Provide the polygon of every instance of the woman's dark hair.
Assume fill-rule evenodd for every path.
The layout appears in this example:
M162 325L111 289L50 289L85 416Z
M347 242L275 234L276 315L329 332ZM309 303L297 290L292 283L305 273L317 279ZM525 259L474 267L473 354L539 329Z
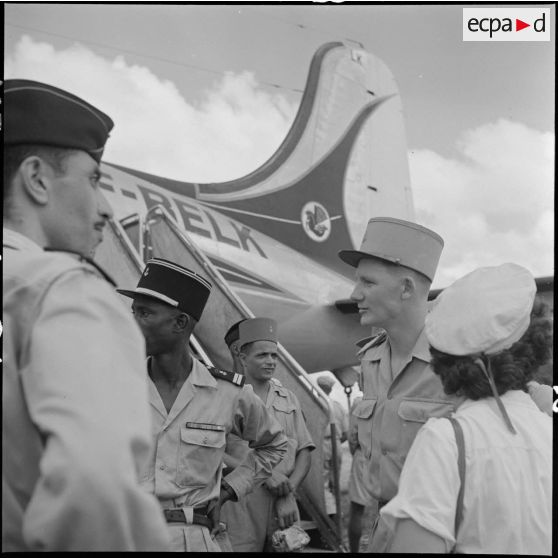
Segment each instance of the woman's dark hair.
M548 308L544 303L536 301L531 314L531 321L529 327L521 339L505 351L489 356L476 354L464 356L456 356L441 352L431 346L430 350L432 357L431 363L434 373L440 376L446 394L463 395L474 400L493 395L489 383L481 368L474 361L478 358L482 358L486 366L490 365L498 393L502 395L509 390L520 390L527 391L527 383L539 367L548 361L551 355L552 347L552 327L551 320L547 317Z

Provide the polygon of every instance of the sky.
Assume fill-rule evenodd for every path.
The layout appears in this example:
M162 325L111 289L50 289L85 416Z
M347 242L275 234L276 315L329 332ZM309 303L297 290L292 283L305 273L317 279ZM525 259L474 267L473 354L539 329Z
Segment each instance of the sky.
M105 160L188 182L224 181L248 174L267 160L282 142L296 114L313 54L322 43L341 40L360 45L383 60L395 76L403 105L411 182L417 222L435 230L446 240L433 287L443 287L477 267L512 261L527 267L536 277L554 274L554 38L549 42L462 42L462 6L458 4L281 5L277 4L230 5L60 4L31 4L5 3L5 77L41 80L74 92L111 115L117 124L105 151ZM551 9L551 30L554 37L554 5Z

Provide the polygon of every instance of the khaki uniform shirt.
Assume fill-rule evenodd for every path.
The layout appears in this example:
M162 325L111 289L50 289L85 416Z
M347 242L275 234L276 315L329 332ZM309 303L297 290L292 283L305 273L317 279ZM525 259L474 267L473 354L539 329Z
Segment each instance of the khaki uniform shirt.
M389 501L397 492L399 477L407 454L420 427L431 417L448 416L462 400L445 394L439 377L434 374L429 365L430 360L429 345L423 329L412 351L410 359L395 377L392 371L389 338L384 334L371 339L359 352L361 359L361 387L364 397L355 407L353 412L357 421L358 441L365 458L370 461L370 487L373 497L380 501Z
M271 475L272 468L279 462L287 450L287 440L276 420L267 412L263 403L249 386L240 387L227 381L215 378L201 362L194 358L192 371L182 387L171 409L168 413L154 383L149 379L149 399L151 404L154 445L147 465L142 471L141 482L146 490L156 495L164 507L200 507L219 496L220 490L222 464L227 434L231 432L249 442L252 451L248 451L242 464L227 476L226 480L239 498L251 490L254 483L262 482Z
M275 516L275 497L263 486L258 486L239 503L228 502L223 506L221 517L227 526L230 539L234 552L263 552L267 541L275 529L279 528ZM306 448L312 450L316 448L308 431L297 396L282 385L278 380L272 379L265 405L277 420L281 426L288 439L288 448L283 460L273 469L289 477L294 469L296 456L299 451ZM227 452L237 459L242 459L248 451L247 443L235 436L230 436L227 445Z
M92 266L64 253L46 252L23 235L4 228L3 275L3 370L2 551L133 551L166 550L168 538L164 519L156 499L143 491L138 482L137 471L144 465L150 446L150 422L146 380L143 368L144 341L139 329L111 286Z
M268 393L265 405L279 423L288 440L287 452L279 464L273 468L287 476L291 474L294 468L296 455L301 449L307 448L316 449L306 425L299 402L295 394L286 388L276 379L271 379ZM230 436L227 442L227 453L237 459L243 459L248 451L248 446L236 436Z

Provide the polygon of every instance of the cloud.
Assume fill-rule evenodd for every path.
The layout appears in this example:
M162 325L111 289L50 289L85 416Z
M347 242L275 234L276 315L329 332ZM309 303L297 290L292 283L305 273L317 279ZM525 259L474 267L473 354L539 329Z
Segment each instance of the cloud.
M107 161L180 180L196 182L224 181L240 177L254 170L268 159L284 139L295 117L297 106L280 95L261 90L253 73L225 73L206 93L204 102L194 106L171 81L161 79L146 67L128 63L122 55L109 60L78 44L62 50L24 35L5 62L5 76L40 80L63 88L83 97L109 114L116 124L104 154ZM459 156L447 159L430 150L414 149L409 152L411 177L417 221L438 231L446 240L434 287L442 287L478 266L512 261L524 265L537 276L553 274L554 228L553 193L554 135L533 130L519 123L503 119L465 132L456 143Z
M63 88L82 97L110 115L116 124L105 150L105 160L180 180L198 182L222 181L240 177L253 171L267 160L284 139L296 113L297 106L280 95L261 90L254 75L248 72L237 74L226 72L207 93L205 102L198 107L189 102L172 82L160 78L147 68L127 63L122 55L111 60L97 55L84 46L77 44L62 50L56 50L52 45L23 36L5 62L5 76L39 80Z
M465 132L457 141L458 157L450 159L428 150L410 150L410 169L417 220L440 233L446 242L434 286L444 287L459 277L479 266L488 266L510 261L525 266L536 276L553 275L554 263L554 183L553 179L554 157L554 135L533 130L520 123L502 119Z

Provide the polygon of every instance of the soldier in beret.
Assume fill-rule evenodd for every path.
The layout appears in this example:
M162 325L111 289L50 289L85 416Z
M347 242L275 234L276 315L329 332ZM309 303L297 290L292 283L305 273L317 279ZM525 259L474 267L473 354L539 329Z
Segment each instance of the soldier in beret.
M156 499L141 489L136 472L144 463L151 444L147 383L139 368L143 341L139 329L123 307L106 276L87 257L101 240L103 227L112 214L99 189L99 162L113 122L107 115L72 93L32 80L11 79L4 83L4 170L3 291L4 338L3 375L3 448L2 551L140 551L168 549L165 523Z
M360 250L341 250L339 256L346 263L356 268L356 283L351 298L357 303L362 325L381 328L385 331L377 336L359 342L361 363L361 386L363 398L354 409L358 432L358 443L369 462L370 479L369 488L380 509L396 495L402 467L410 447L420 427L431 417L448 416L455 408L461 399L455 395L446 395L439 377L434 374L430 366L429 344L424 330L429 292L443 246L443 239L431 230L412 222L386 217L370 218ZM372 530L368 552L385 552L389 532L378 516Z
M277 322L267 318L254 318L241 321L238 325L238 353L247 383L281 425L288 439L288 450L281 462L274 467L271 477L257 487L240 503L227 503L223 510L223 517L227 524L234 552L262 552L271 549L271 536L276 530L289 527L299 520L295 492L308 473L311 463L311 452L315 446L307 429L298 399L294 393L283 386L274 376L277 360ZM228 443L228 451L234 461L239 464L249 450L247 443L232 436ZM235 343L234 334L229 336L231 344Z
M233 371L238 373L243 374L243 368L242 363L240 357L239 334L239 328L240 324L247 319L243 319L238 321L232 325L224 336L224 340L228 348L232 358L233 362Z
M191 355L189 339L202 314L211 291L211 284L199 275L175 263L159 258L149 260L136 288L132 290L117 289L121 294L133 298L132 311L145 337L150 400L155 444L147 465L141 472L141 481L147 491L156 495L167 519L172 551L219 552L228 542L220 524L220 509L224 501L242 499L253 485L265 481L271 474L272 469L287 452L287 440L279 425L250 387L243 388L244 377L239 374L207 367ZM234 471L222 478L222 465L227 435L234 435L247 442L250 448Z

